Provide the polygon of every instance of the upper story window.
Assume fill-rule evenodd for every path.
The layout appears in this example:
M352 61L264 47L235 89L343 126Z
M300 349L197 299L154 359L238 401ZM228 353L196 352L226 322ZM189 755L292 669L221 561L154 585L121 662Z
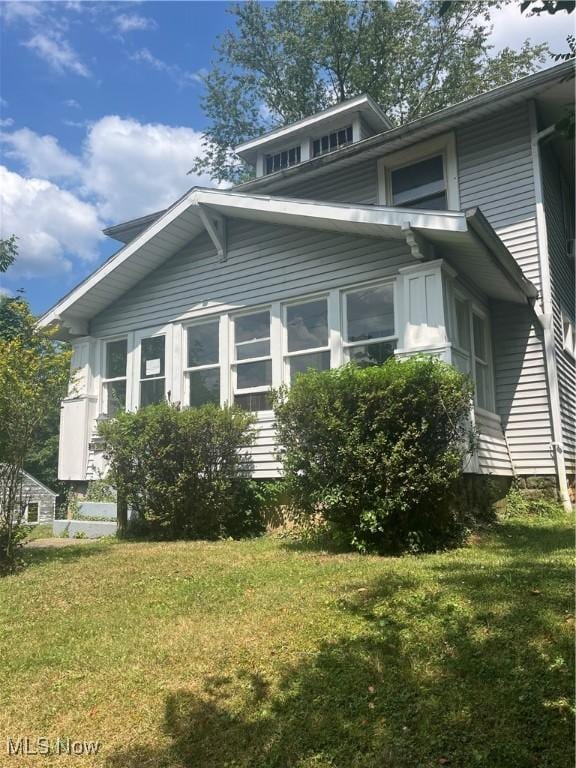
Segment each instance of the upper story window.
M293 166L301 162L301 147L300 145L278 152L278 153L266 155L265 162L265 172L268 174Z
M220 404L220 379L219 336L220 320L216 319L191 326L187 330L187 364L185 370L187 381L188 395L187 399L190 406L197 407L207 403Z
M379 204L382 205L429 210L459 210L460 206L459 197L455 140L453 134L448 134L381 158L378 162L379 192Z
M140 407L162 402L165 396L165 336L161 335L142 339L140 348L141 352L140 373Z
M349 144L353 142L353 130L351 125L325 135L317 139L313 140L312 147L312 156L316 157L333 151Z
M392 205L407 208L417 208L447 210L448 206L446 182L444 170L444 159L442 155L435 156L390 171L390 181L391 201Z
M344 352L347 360L364 366L382 363L393 354L397 343L394 312L394 287L391 283L351 290L345 293L343 306L344 316L343 320Z
M105 343L105 374L103 382L103 393L104 399L103 410L108 416L113 417L115 413L126 408L127 364L127 339L119 339Z
M270 310L266 309L248 314L236 316L233 321L234 357L232 368L233 392L233 400L236 405L251 411L269 410L270 406L269 393L272 382L272 363L270 337Z

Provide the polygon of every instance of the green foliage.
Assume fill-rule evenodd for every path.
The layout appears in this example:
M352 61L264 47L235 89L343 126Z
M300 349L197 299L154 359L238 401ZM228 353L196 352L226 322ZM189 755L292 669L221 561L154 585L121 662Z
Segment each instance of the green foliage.
M275 394L275 407L287 488L294 505L305 516L312 517L321 512L339 541L362 551L430 550L458 541L464 533L464 520L451 496L462 473L463 460L470 449L469 416L471 383L453 368L437 360L421 357L400 362L392 358L383 365L361 369L353 366L322 372L310 372L297 378L290 390L283 389Z
M101 477L97 479L89 482L85 500L89 502L96 502L109 503L116 502L117 498L116 490L112 485L108 477Z
M202 154L195 162L195 171L208 172L217 180L242 181L253 172L233 155L233 147L270 129L287 124L362 93L369 93L397 125L407 122L535 71L545 58L547 46L524 43L518 51L506 48L494 55L490 45L489 10L502 4L500 0L474 0L444 4L431 0L400 0L394 3L377 0L304 0L298 3L284 0L271 4L248 2L232 6L237 29L227 32L218 40L216 61L205 79L206 91L202 105L209 122Z
M161 538L203 538L236 537L260 532L262 499L258 484L249 479L249 463L240 450L250 445L253 439L253 416L234 408L220 408L212 404L183 410L166 402L131 413L119 413L115 419L99 426L110 462L110 481L139 518L138 532Z
M517 488L512 488L506 497L501 513L504 518L512 518L529 516L538 517L546 519L561 519L566 517L566 512L560 502L542 496L534 498L521 491Z
M22 538L19 531L22 524L22 472L39 436L44 433L53 413L59 410L59 403L67 388L71 352L54 341L52 332L38 327L25 302L19 300L12 303L11 308L18 329L15 335L0 336L0 536L2 540L0 547L0 559L7 570L16 560L17 547Z
M5 239L0 239L0 273L4 273L14 262L16 258L18 250L17 242L17 238L14 234Z

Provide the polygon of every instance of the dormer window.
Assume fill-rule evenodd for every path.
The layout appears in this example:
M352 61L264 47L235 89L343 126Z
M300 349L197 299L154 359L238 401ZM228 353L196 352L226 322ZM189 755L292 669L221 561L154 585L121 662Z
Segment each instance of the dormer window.
M333 151L349 144L353 142L353 130L352 125L343 128L325 135L313 141L313 158Z
M266 175L295 165L301 162L301 147L299 145L273 154L266 155L266 161L265 165L266 169Z

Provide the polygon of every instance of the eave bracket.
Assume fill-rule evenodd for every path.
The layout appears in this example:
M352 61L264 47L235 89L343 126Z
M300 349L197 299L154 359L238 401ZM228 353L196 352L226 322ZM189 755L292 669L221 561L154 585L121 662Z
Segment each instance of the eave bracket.
M429 260L434 258L434 250L433 245L429 243L418 233L413 230L409 223L402 224L402 229L406 242L410 249L412 256L420 261Z
M200 203L198 203L198 209L202 222L216 249L218 255L221 261L227 261L227 223L225 217Z

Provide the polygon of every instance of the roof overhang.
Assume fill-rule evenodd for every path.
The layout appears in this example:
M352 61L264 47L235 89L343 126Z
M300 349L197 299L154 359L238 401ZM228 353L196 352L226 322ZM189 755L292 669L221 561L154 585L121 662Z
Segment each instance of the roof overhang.
M63 327L62 338L88 335L89 321L203 232L207 231L222 259L227 256L226 219L248 219L256 222L322 230L388 240L405 240L416 259L444 258L490 298L523 303L537 297L537 291L526 278L502 242L478 210L464 212L419 210L376 206L355 206L243 194L238 192L194 188L62 299L39 320L40 326L59 324Z

